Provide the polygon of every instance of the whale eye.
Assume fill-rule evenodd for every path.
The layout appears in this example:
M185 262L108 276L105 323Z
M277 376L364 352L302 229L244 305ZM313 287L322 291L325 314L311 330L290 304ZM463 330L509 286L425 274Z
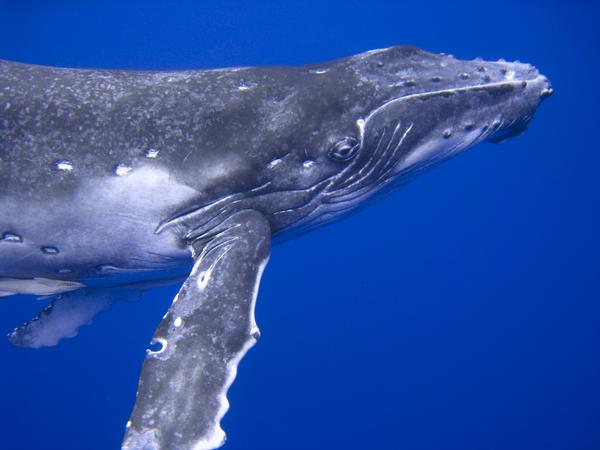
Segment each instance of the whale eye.
M346 137L339 141L330 148L329 155L330 157L338 161L345 161L349 160L354 157L359 147L359 142L356 138L352 137Z

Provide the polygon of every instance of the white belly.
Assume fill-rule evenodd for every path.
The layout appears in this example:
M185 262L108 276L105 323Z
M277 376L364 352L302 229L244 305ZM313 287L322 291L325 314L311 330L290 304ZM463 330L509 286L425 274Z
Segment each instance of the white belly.
M155 234L158 223L179 206L199 196L198 192L186 186L173 182L166 170L155 168L142 168L122 176L113 176L82 183L79 190L70 196L40 200L26 200L15 198L2 198L0 204L0 233L13 233L0 242L0 279L32 279L36 278L66 280L104 278L120 274L137 274L171 270L189 263L190 253L171 232Z

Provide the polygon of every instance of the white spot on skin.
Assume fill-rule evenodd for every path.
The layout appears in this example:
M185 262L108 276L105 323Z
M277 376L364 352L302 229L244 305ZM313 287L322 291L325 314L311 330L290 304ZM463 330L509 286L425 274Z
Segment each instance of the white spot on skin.
M14 233L8 232L6 232L2 234L1 241L10 242L15 242L19 243L23 241L21 236Z
M198 280L199 280L198 284L201 289L203 289L207 286L210 276L210 274L205 271L203 272L201 272Z
M114 171L117 176L125 176L129 174L132 170L132 168L126 165L122 164L119 164L115 167Z
M250 91L251 89L251 87L246 85L242 85L238 86L238 91L243 92Z
M269 163L267 167L270 169L274 168L275 167L281 163L283 161L279 158L275 158L277 159L274 159Z
M180 327L182 325L182 321L181 317L177 317L174 322L174 326L176 327Z
M303 162L303 167L309 169L307 168L311 168L315 163L315 162L311 160L308 160Z
M117 272L122 269L120 269L116 266L109 264L101 264L97 266L96 269L99 272Z
M329 72L329 69L325 69L323 68L321 69L316 69L310 70L310 73L320 75L325 74Z
M74 168L72 163L70 161L66 160L58 160L60 161L56 161L54 165L56 169L62 171L71 172Z
M145 157L151 159L155 159L157 158L159 154L159 150L153 148L149 148L145 153Z

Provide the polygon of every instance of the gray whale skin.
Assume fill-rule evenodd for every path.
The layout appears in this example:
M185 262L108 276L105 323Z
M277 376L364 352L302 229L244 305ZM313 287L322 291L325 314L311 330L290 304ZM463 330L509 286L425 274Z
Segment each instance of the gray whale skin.
M22 294L49 296L49 305L37 317L10 333L13 344L34 348L56 344L61 338L75 336L79 327L116 300L135 297L151 286L185 281L154 334L143 364L135 405L121 446L126 450L200 450L220 447L226 438L219 424L229 406L225 395L236 374L238 362L260 336L253 314L260 278L269 257L272 240L282 241L348 214L439 163L480 142L500 142L525 131L542 99L553 93L548 80L529 64L465 60L402 46L361 53L331 62L298 67L259 67L161 72L65 69L0 61L0 297Z

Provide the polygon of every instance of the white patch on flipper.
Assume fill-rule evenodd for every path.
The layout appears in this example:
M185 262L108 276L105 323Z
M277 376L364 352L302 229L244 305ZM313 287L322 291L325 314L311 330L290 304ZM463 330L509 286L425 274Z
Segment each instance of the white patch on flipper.
M0 278L0 297L19 294L37 295L41 296L50 295L71 291L85 287L81 282L71 281L57 280L39 277L29 279L7 278Z
M156 338L151 341L151 345L160 344L161 346L160 348L156 350L148 349L147 352L150 355L154 356L162 353L165 352L168 346L168 342L166 339L162 338L158 337L160 338Z
M130 446L127 441L123 443L122 450L159 450L158 443L157 433L155 429L149 429L141 433L136 436L135 448Z
M227 368L226 379L222 390L217 396L220 405L218 413L216 414L212 432L205 438L195 444L192 450L211 450L219 447L223 445L226 439L226 435L220 425L222 419L229 409L229 402L227 398L227 393L237 375L237 368L241 360L252 346L256 343L256 339L252 335L245 343L243 347L237 355L229 361ZM265 258L258 267L255 285L253 291L249 314L250 324L250 330L258 330L255 319L255 307L261 278L264 270L268 262L268 258Z
M220 447L225 444L226 436L223 430L218 425L217 428L210 437L208 437L199 441L194 445L193 450L212 450Z

